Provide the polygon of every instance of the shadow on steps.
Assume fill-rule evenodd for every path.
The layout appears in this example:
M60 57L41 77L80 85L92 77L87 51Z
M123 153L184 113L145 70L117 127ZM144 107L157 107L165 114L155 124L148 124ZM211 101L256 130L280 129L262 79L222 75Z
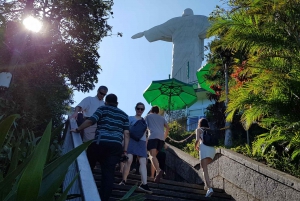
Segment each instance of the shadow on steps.
M145 196L145 200L162 201L174 200L183 201L215 200L222 201L230 201L235 200L231 196L227 194L221 189L214 189L214 194L209 198L205 197L206 192L203 185L192 184L181 182L172 181L172 180L161 179L160 183L154 183L152 178L148 177L148 187L152 190L153 194L148 194L138 189L132 194L134 195L143 193ZM122 176L120 172L115 172L115 176L114 187L112 194L111 200L118 200L126 194L130 189L130 188L136 184L140 185L141 181L140 175L133 174L129 174L127 180L126 185L117 185L122 181ZM95 169L93 172L96 183L99 189L101 188L100 184L101 174L101 170Z

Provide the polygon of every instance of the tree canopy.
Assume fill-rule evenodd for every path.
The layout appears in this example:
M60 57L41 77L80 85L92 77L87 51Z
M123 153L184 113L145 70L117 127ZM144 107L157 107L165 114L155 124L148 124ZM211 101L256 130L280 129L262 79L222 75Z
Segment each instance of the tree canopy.
M11 105L14 104L18 107L0 107L7 114L12 112L21 114L24 125L29 125L33 127L39 126L45 124L53 117L54 122L59 122L72 100L72 95L74 89L84 92L87 92L95 87L98 80L97 76L100 72L101 68L98 62L100 56L98 52L99 44L104 37L110 35L112 27L106 22L113 15L112 10L113 0L101 1L103 0L69 0L64 1L50 0L21 0L19 1L1 1L0 8L0 72L7 71L11 72L13 76L11 85L7 91L1 93L5 101L9 100ZM26 30L21 21L29 15L39 19L43 24L42 30L37 33Z

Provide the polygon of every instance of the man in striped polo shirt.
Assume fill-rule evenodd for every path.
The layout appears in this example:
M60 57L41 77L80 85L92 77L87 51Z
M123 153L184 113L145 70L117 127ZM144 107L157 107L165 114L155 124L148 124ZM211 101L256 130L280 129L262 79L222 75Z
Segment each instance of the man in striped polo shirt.
M120 160L122 154L127 155L126 151L128 146L129 138L129 126L128 115L117 107L118 103L117 100L117 96L113 94L108 94L105 99L105 105L98 108L93 115L83 122L74 132L79 132L83 129L93 124L97 123L97 127L96 131L95 138L92 143L87 150L87 156L92 170L95 166L97 161L100 163L101 167L102 175L100 193L101 200L104 201L109 200L112 191L114 179L114 174L116 165ZM124 151L122 144L124 138Z

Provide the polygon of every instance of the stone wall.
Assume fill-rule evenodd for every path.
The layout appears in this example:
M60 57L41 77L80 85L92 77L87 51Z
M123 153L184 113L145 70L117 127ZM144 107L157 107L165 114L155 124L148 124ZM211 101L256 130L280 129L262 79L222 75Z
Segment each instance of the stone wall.
M284 200L293 201L300 200L300 179L296 178L267 166L242 155L227 149L217 149L217 153L215 159L209 166L209 174L212 181L213 187L223 189L237 201L256 201L260 200L265 201L286 201ZM166 152L167 154L166 165L168 166L167 175L175 175L177 174L187 182L201 184L203 180L202 168L200 171L200 163L199 159L194 158L178 149L170 145Z
M177 181L184 182L199 184L202 184L203 182L199 172L200 166L199 161L188 154L170 145L168 145L169 147L166 151L166 179L169 179Z

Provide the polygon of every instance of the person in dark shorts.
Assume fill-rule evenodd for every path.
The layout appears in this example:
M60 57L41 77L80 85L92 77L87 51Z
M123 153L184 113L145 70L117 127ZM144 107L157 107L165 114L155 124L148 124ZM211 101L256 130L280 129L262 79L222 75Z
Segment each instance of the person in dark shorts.
M156 157L158 153L162 148L164 145L166 137L167 138L169 131L169 127L167 122L163 116L159 115L159 110L158 106L153 106L150 111L150 114L147 115L145 119L147 123L149 132L148 142L147 145L147 149L149 152L150 160L152 164L156 171L156 177L154 178L154 182L159 183L163 173L159 166L159 163Z
M158 153L156 157L157 157L159 164L160 169L164 172L164 175L166 170L165 167L166 154L165 150L169 147L165 144L164 145L160 151ZM155 170L152 164L151 167L151 174L150 178L153 178L154 179L155 174Z
M105 105L98 108L93 115L83 122L78 128L70 131L78 133L85 128L97 123L97 128L94 140L87 150L87 155L90 166L92 170L96 165L97 162L99 162L101 166L102 177L101 180L100 196L102 201L108 201L110 197L113 188L114 176L116 164L120 161L122 154L127 156L127 150L129 139L129 126L128 115L117 107L118 103L117 100L117 96L113 94L106 95ZM124 151L123 146L122 142L124 138Z

